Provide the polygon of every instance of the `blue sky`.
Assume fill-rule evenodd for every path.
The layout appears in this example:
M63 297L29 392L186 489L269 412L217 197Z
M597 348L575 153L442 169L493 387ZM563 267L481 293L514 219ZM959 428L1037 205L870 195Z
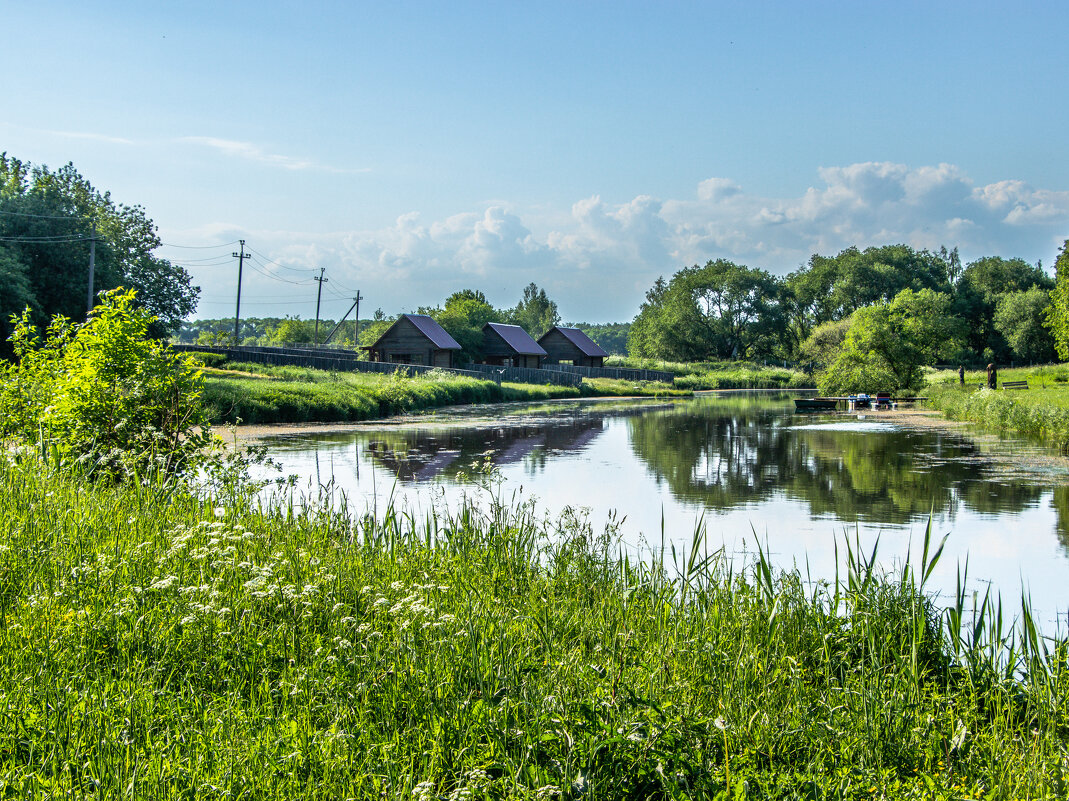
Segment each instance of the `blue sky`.
M362 310L406 311L439 303L456 288L481 288L495 305L513 305L531 280L546 288L567 321L631 320L653 280L687 265L722 257L785 275L814 254L902 241L917 247L958 246L965 260L995 254L1051 264L1069 230L1069 163L1064 154L1069 110L1064 39L1069 10L1065 3L902 2L574 3L72 3L43 1L8 6L0 71L5 76L0 115L0 151L55 168L69 161L119 202L142 205L169 244L160 254L186 265L203 291L198 316L232 316L238 238L255 253L242 290L242 316L315 315L314 271L325 267L324 317L341 315L357 287L365 297Z

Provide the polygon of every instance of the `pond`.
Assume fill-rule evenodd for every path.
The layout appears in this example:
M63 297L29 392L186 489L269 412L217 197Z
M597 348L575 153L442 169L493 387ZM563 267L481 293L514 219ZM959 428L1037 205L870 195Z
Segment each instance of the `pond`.
M982 595L989 583L1009 610L1018 610L1022 591L1029 593L1046 632L1058 630L1069 607L1069 461L1022 441L973 438L963 431L914 424L894 413L797 415L788 396L737 394L678 401L577 401L475 408L327 432L301 431L262 438L274 459L306 489L323 484L355 508L382 507L390 499L417 512L486 492L489 475L500 497L532 499L551 517L568 507L586 509L595 528L615 520L621 547L642 558L690 549L696 525L705 525L707 549L721 548L740 564L755 553L758 541L782 568L798 567L805 577L830 579L835 575L836 543L842 551L846 536L869 552L878 539L880 562L890 567L901 562L910 546L916 558L930 515L935 538L950 534L945 553L928 586L946 599L953 595L958 569L968 567L969 589Z

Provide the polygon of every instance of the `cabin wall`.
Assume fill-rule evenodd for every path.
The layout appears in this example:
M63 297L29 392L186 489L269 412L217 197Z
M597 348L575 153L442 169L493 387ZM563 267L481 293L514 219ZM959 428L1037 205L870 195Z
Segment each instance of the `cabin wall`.
M453 356L451 350L435 348L432 342L414 325L407 319L401 318L379 341L374 349L370 350L371 357L377 361L423 365L449 368L453 367Z
M539 339L539 343L548 354L544 359L545 363L554 364L565 362L580 364L579 360L586 358L582 351L557 330L552 330Z

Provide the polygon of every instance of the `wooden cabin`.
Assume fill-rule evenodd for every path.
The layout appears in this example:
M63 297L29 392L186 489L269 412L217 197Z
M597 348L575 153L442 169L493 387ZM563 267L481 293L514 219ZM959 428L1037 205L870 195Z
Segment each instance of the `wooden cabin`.
M570 364L587 367L602 367L605 357L610 355L579 329L554 326L537 341L547 352L544 362L552 364Z
M541 360L548 354L521 326L496 323L487 323L482 330L483 338L481 348L482 360L485 364L509 367L540 368Z
M375 361L451 368L461 347L450 334L428 315L403 314L375 343L368 348L370 360Z

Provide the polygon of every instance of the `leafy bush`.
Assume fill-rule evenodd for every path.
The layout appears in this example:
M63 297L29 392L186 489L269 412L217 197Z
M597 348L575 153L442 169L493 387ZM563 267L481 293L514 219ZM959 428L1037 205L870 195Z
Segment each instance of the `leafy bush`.
M17 362L0 368L0 402L6 412L0 420L0 434L33 443L58 464L81 463L90 469L116 477L157 464L168 472L184 470L211 440L201 405L201 373L194 360L174 353L167 345L147 337L153 316L134 306L135 291L119 289L110 291L82 325L57 315L47 329L43 342L31 322L28 309L15 321L11 338Z

